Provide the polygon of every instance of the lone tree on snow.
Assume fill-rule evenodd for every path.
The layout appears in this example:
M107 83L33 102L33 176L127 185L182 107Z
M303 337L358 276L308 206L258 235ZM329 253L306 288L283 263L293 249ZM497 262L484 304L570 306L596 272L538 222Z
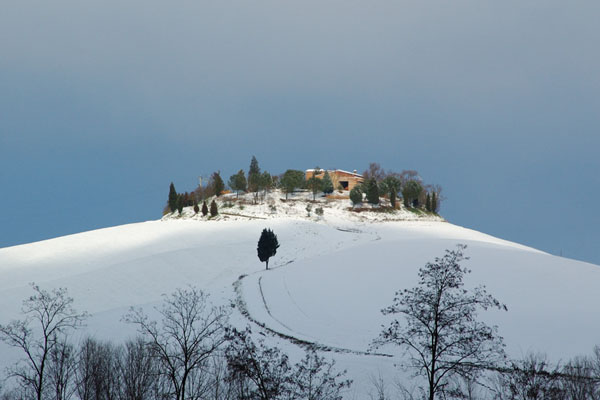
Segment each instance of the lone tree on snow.
M403 316L404 321L394 319L389 326L384 328L373 344L377 347L387 344L395 344L407 350L409 355L409 366L415 370L416 374L424 376L428 382L424 388L429 400L445 397L451 389L452 378L459 376L473 379L478 371L492 367L504 358L504 346L502 337L498 335L496 326L489 326L477 319L477 310L497 309L506 310L506 306L500 303L481 286L471 290L464 289L463 277L471 271L460 266L461 261L469 259L462 254L467 245L458 244L455 250L447 250L443 258L436 257L433 263L428 263L419 270L419 284L414 288L397 291L392 305L382 310L383 315Z
M268 271L268 262L270 257L274 256L279 245L276 235L269 229L264 228L262 232L259 240L257 249L258 257L261 262L266 262L266 268Z

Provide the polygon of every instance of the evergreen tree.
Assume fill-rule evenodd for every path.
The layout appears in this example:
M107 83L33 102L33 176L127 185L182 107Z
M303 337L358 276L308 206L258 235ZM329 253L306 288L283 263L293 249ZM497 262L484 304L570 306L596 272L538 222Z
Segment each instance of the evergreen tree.
M239 197L239 192L241 191L245 191L247 188L247 182L244 171L239 169L238 173L231 176L228 183L232 190L236 191L237 195L238 199Z
M184 197L183 195L179 195L177 196L176 207L180 216L182 213L182 211L184 207Z
M173 183L171 181L168 202L169 208L173 213L177 208L177 200L178 196Z
M375 204L379 204L379 190L377 182L374 177L366 180L365 185L365 191L368 202L375 205Z
M203 201L202 210L202 215L205 216L207 215L209 210L208 211L208 207L206 201Z
M218 209L217 204L215 200L212 200L211 204L210 205L210 211L211 217L216 217L214 216L218 215Z
M407 207L413 206L416 207L418 206L418 200L420 195L423 190L421 183L415 180L408 180L402 189L402 193L404 201L404 205Z
M255 156L253 154L251 161L248 174L249 176L255 174L259 174L260 172L260 170L258 162Z
M311 190L313 194L313 200L316 200L316 194L321 191L322 191L323 186L323 182L321 178L316 177L322 173L322 171L317 166L313 171L313 176L306 181L307 188Z
M431 202L431 206L432 212L437 213L438 209L438 195L437 197L435 190L432 194Z
M259 189L264 191L263 197L264 196L265 196L268 191L273 188L273 179L269 172L268 171L264 171L260 176L259 185Z
M198 203L196 202L194 205L194 210L195 214L199 214L198 213L200 210Z
M257 251L259 260L262 262L266 262L266 268L268 271L268 262L270 257L274 256L279 245L276 235L269 229L264 228L262 232L258 242Z
M280 181L281 188L282 188L286 195L286 200L289 193L293 193L297 188L301 188L303 185L305 180L305 176L304 172L297 170L292 170L288 169L284 174Z
M432 210L432 208L431 197L429 193L428 194L427 192L425 205L426 211L431 212Z
M261 179L261 175L259 166L256 157L252 156L250 167L248 173L248 181L247 179L248 186L248 190L255 193L255 200L259 199L258 198L258 192L260 191L261 187L260 183Z
M325 194L329 194L333 192L334 190L333 183L329 174L326 170L322 181L322 189Z
M224 183L220 175L219 171L215 172L211 175L211 182L210 186L211 186L215 195L215 196L219 197L222 193L225 187Z
M350 192L349 197L350 195L350 199L354 205L362 203L363 199L363 195L361 190L359 186L355 186Z

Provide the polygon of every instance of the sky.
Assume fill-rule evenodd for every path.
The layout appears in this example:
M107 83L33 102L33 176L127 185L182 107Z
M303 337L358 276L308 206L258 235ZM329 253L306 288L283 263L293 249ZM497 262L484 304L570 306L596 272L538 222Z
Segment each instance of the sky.
M390 170L416 169L425 181L443 186L441 213L450 222L563 256L600 264L600 219L597 207L600 190L598 150L600 146L600 28L600 3L596 1L515 0L495 1L322 1L160 1L0 0L0 183L0 248L104 227L160 218L172 181L180 192L194 190L199 179L219 170L225 178L248 166L253 154L263 169L277 175L287 169L334 168L363 171L373 161Z

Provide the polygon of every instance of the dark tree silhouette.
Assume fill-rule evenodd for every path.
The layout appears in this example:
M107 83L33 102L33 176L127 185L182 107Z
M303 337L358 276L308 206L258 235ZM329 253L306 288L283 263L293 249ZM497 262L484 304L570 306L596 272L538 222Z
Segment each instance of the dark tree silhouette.
M9 369L10 375L17 378L22 386L30 393L31 397L40 400L46 396L43 390L48 387L46 383L49 378L47 368L52 362L52 353L63 346L66 335L72 330L81 326L87 314L78 312L72 307L73 299L68 296L66 289L62 288L47 291L32 283L31 285L35 293L23 302L21 312L25 319L12 321L7 325L0 325L0 340L10 346L19 348L25 353L26 357Z
M222 193L225 187L224 183L220 175L220 171L219 171L212 173L211 178L210 184L209 186L213 189L215 196L219 197Z
M243 170L239 170L237 174L232 175L229 179L229 186L230 186L232 190L236 191L237 197L239 197L239 192L241 191L245 191L247 188L247 181Z
M210 205L210 213L212 217L214 217L218 215L218 208L217 203L213 200Z
M370 204L379 204L379 190L377 182L374 178L370 178L366 180L364 185L367 199Z
M375 347L386 344L394 344L406 349L410 357L410 366L415 369L415 374L424 376L427 380L426 390L429 400L448 394L452 377L460 376L473 379L475 373L482 369L494 367L504 356L502 337L498 336L496 326L491 327L477 320L477 309L495 308L506 310L506 306L502 304L486 291L484 287L478 287L472 290L464 289L463 276L471 271L460 266L460 261L468 259L462 255L466 245L458 245L454 251L447 250L442 258L436 257L434 263L428 263L419 270L419 283L416 287L396 292L393 304L381 311L386 315L402 314L405 320L403 324L396 318L381 332L379 338L374 341Z
M177 205L178 195L176 191L173 183L171 181L169 195L168 199L168 203L170 211L173 212L177 209Z
M266 268L268 271L268 262L270 257L274 256L279 245L276 235L269 229L264 228L262 232L258 244L257 249L258 257L261 262L266 262Z

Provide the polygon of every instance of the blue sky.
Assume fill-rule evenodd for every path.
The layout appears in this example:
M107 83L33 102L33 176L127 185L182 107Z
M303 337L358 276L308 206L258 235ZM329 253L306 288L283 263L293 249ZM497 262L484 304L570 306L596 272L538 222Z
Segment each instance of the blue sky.
M414 2L397 1L178 1L118 1L88 2L59 0L55 1L5 1L0 14L0 178L3 190L0 199L0 248L107 226L159 218L172 180L180 191L193 190L199 178L219 169L227 177L241 168L247 169L253 153L262 167L273 173L315 167L364 170L373 160L390 170L417 169L425 180L444 187L443 215L451 222L557 254L600 264L600 220L596 205L600 192L598 149L600 145L600 74L599 31L600 3L593 1Z

